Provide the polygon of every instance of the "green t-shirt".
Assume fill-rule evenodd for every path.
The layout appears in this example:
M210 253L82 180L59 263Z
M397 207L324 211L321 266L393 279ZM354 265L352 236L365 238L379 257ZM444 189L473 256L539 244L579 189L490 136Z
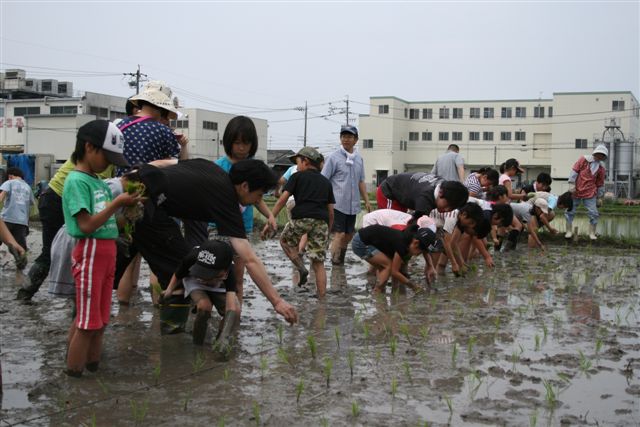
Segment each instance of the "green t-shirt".
M62 197L65 180L68 174L75 168L75 164L69 158L58 170L54 176L49 182L49 186L54 192ZM97 174L101 179L106 179L114 177L115 167L110 164L105 171Z
M118 230L114 214L100 227L96 231L90 235L85 235L78 227L76 216L80 211L85 210L92 216L104 210L112 200L112 194L109 188L101 179L86 173L73 170L69 173L65 180L62 198L64 218L67 231L72 237L77 238L93 237L99 239L116 239L118 236Z

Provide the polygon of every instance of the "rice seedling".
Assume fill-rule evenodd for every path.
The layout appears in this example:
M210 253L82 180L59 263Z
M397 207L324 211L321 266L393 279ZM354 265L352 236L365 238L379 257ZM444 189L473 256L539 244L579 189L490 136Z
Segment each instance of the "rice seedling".
M307 340L308 346L310 350L312 358L315 359L317 354L317 345L315 337L312 335L308 335Z
M355 351L351 349L351 350L348 351L347 356L348 365L350 370L350 376L351 380L353 379L353 375L355 356Z
M304 381L302 377L296 386L296 403L299 404L300 397L304 390Z
M451 399L448 395L444 395L444 397L443 397L448 408L450 414L453 414L453 403Z
M267 359L263 354L260 358L260 365L261 381L265 380L264 379L264 375L268 367Z
M368 341L370 332L368 324L365 321L362 326L365 341L366 342L364 343L368 345Z
M159 360L158 363L154 366L153 373L153 377L155 386L157 386L159 382L159 380L161 373L161 364Z
M340 347L340 330L339 326L336 326L334 330L334 333L337 346L338 350Z
M407 340L410 345L412 345L412 340L411 342L410 334L409 325L405 323L399 325L400 332L402 333Z
M467 376L468 385L470 398L473 400L483 381L480 376L479 371L475 370Z
M95 412L93 412L91 418L89 422L89 426L93 427L97 427L97 420Z
M546 340L548 336L548 329L545 323L542 324L543 336L543 340L547 341Z
M397 340L396 336L391 336L390 343L389 341L389 346L392 357L396 358L395 357L395 355L397 348Z
M324 366L323 370L326 381L326 385L328 389L330 382L331 376L333 363L331 358L327 357L325 357L324 362Z
M188 405L191 399L192 393L192 392L191 388L189 388L183 399L183 411L186 412L188 408Z
M398 386L397 379L395 376L392 378L391 385L391 390L392 398L395 398L397 392Z
M255 421L255 425L258 426L259 426L261 422L260 415L260 407L256 400L253 403L253 416Z
M198 352L195 359L193 360L192 365L192 369L194 374L199 372L204 366L206 361L202 352Z
M282 345L283 343L283 336L284 328L282 323L279 323L276 328L276 333L279 345Z
M410 383L413 384L413 382L411 372L411 368L408 362L404 360L403 365L403 369L406 376Z
M436 308L437 304L437 301L435 295L433 295L429 298L430 308L431 306L431 311L434 312Z
M552 408L554 408L557 404L557 399L558 395L557 388L553 388L555 387L548 381L543 379L542 382L545 389L545 402L546 400L548 406Z
M324 417L323 416L320 420L320 423L321 427L329 427L329 421Z
M500 329L501 320L499 316L496 316L494 319L494 326L496 331L499 331Z
M596 356L598 356L603 346L603 342L602 338L598 337L597 339L596 337L595 348L595 352Z
M473 354L473 350L475 346L477 340L476 336L472 336L470 337L469 337L467 345L467 351L469 356L471 356Z
M582 350L578 350L579 354L579 366L581 371L586 374L588 373L592 366L592 361L586 357Z
M426 342L428 338L429 334L429 330L426 326L422 326L421 328L420 326L419 332L422 338L423 342Z
M228 381L230 373L228 368L225 368L223 372L223 379L226 383Z
M353 418L357 418L358 417L360 413L360 409L358 404L356 400L352 401L351 408L352 416Z
M107 395L111 392L110 391L108 387L100 378L96 378L96 381L100 387L103 393Z
M537 416L538 418L537 410L533 410L535 411L530 415L530 427L536 427L537 425Z
M135 426L140 425L143 423L148 411L148 401L146 398L143 402L139 403L131 399L130 402L131 409L134 422Z
M459 351L458 348L458 346L456 342L454 342L452 348L452 356L451 354L452 367L454 367L455 368Z
M517 363L519 362L521 354L525 351L524 350L523 348L520 344L518 349L514 349L511 356L512 365L512 369L515 373L517 370Z
M281 362L287 365L291 363L290 362L288 356L288 355L285 349L281 347L279 347L277 351L277 355Z
M537 334L536 333L534 337L535 343L534 350L537 351L539 351L540 350L541 342L540 336Z
M225 425L225 416L223 415L219 420L217 424L217 427L224 427Z
M376 350L375 357L376 366L378 366L379 363L381 358L381 352L378 348L378 350Z
M427 355L425 351L420 351L419 354L420 358L422 362L426 367L428 360L428 359Z

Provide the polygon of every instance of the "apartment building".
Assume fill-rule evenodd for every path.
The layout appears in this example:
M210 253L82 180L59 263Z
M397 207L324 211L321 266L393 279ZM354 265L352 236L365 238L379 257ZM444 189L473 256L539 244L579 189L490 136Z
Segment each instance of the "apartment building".
M483 166L498 166L508 158L517 158L526 170L522 180L531 181L542 171L550 173L556 182L553 190L562 188L562 181L567 179L571 167L580 155L588 153L603 140L614 147L610 159L612 163L609 169L622 172L610 175L611 180L621 177L637 182L640 169L640 151L637 146L640 135L640 103L630 91L615 92L566 92L554 93L551 99L480 100L448 101L408 101L392 96L370 97L370 113L359 117L360 151L364 159L368 184L375 185L391 174L412 171L430 171L437 157L446 151L449 144L457 144L465 159L467 172Z

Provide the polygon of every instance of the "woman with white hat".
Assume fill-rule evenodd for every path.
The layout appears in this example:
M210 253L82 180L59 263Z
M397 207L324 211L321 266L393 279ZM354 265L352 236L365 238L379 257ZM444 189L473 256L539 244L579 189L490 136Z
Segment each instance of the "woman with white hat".
M608 150L605 145L598 145L591 155L585 155L579 158L573 166L568 179L570 185L569 190L573 196L573 207L565 213L567 224L567 230L564 238L569 239L573 237L573 233L572 224L578 204L582 202L587 209L590 223L589 236L591 240L597 240L596 230L599 214L597 207L597 198L604 194L605 169L603 162L608 158Z

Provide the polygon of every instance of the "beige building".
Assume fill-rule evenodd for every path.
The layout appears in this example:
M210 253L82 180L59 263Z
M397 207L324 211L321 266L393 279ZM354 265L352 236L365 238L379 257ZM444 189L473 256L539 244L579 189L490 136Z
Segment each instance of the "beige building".
M554 93L551 99L454 101L408 101L395 97L370 97L370 114L359 117L360 151L364 159L368 184L376 185L388 175L410 171L430 171L437 157L445 152L450 144L457 144L465 160L466 172L485 166L497 167L508 158L517 158L526 171L522 177L522 181L532 181L542 171L550 173L554 180L554 191L563 191L570 169L580 155L586 154L602 141L616 141L610 157L609 178L627 181L639 180L640 164L640 105L632 92L577 92L573 93ZM605 126L609 126L609 131L605 132Z

